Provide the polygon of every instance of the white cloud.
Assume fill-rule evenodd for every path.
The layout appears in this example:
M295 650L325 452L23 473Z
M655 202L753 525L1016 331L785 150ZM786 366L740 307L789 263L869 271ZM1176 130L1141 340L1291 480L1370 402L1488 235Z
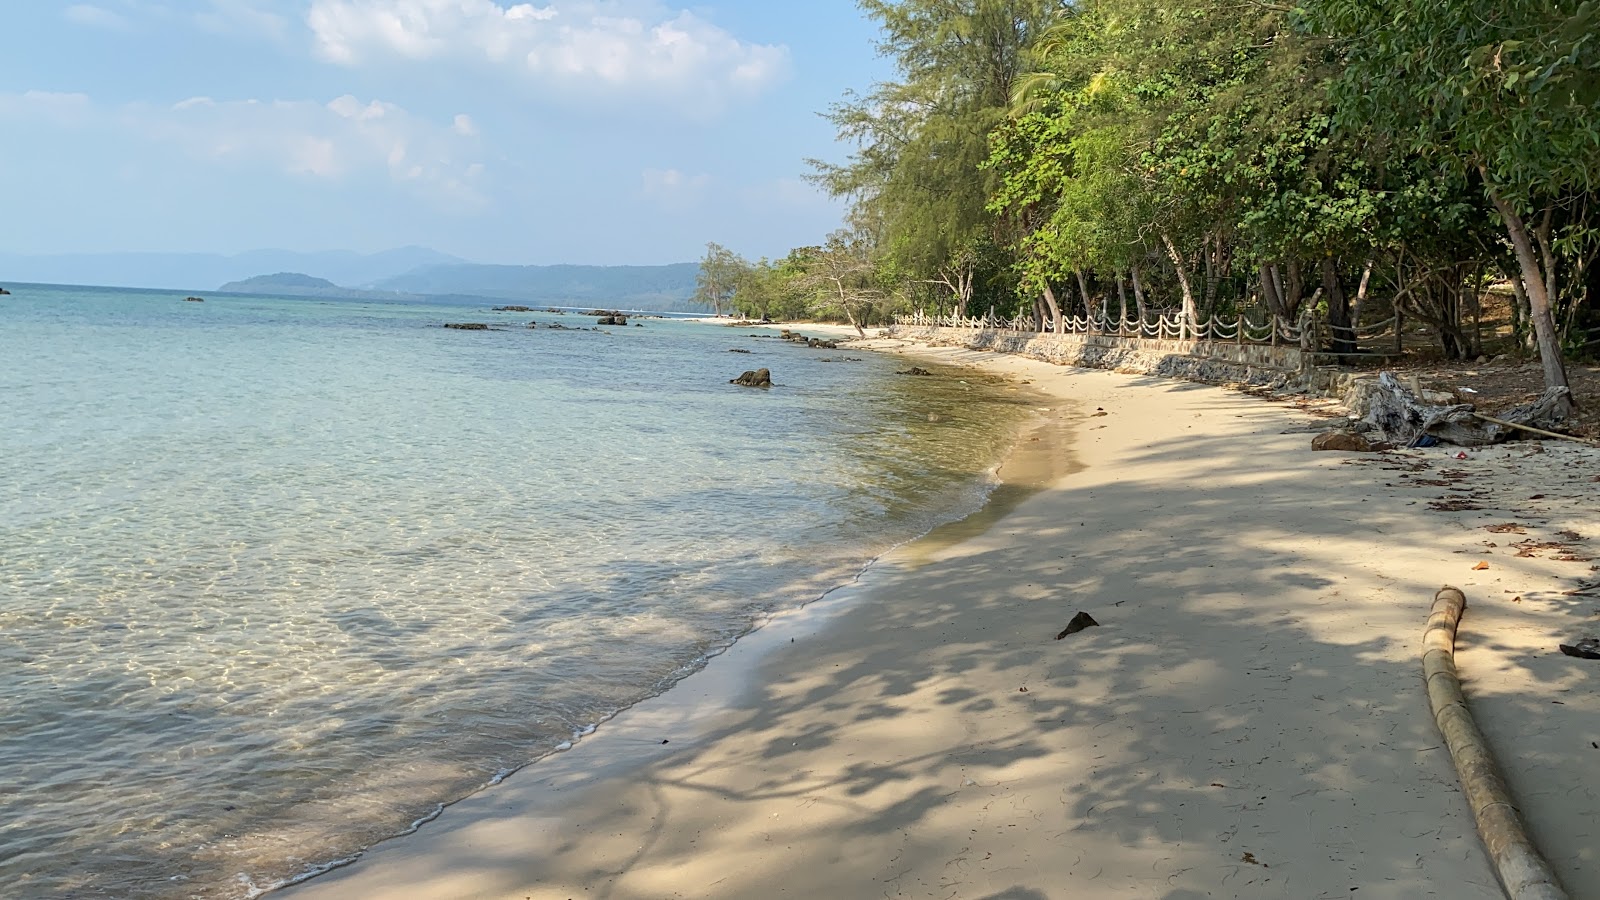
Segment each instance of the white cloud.
M180 144L193 156L222 163L275 167L284 173L333 181L378 176L454 205L479 206L485 202L476 185L483 173L476 143L452 124L444 125L423 119L394 104L344 95L324 104L308 101L213 101L203 97L182 102L166 116L153 116L138 125L162 140Z
M353 67L377 61L448 61L489 66L511 73L534 86L555 92L654 99L666 97L689 103L702 114L735 99L753 96L788 75L789 60L787 47L749 43L686 10L673 11L652 0L630 3L554 0L547 7L524 3L507 7L490 0L313 0L306 20L323 58Z
M478 135L478 130L476 125L470 117L465 114L457 114L454 119L452 128L457 134L468 137L472 137Z
M465 115L443 124L417 116L394 104L344 95L324 104L312 101L220 101L203 95L165 106L131 104L115 108L98 107L86 95L32 91L21 94L0 93L0 122L15 121L97 129L108 140L129 144L139 141L158 146L168 156L174 147L190 158L210 165L272 171L291 176L329 181L380 180L420 195L450 209L478 209L487 203L480 186L485 174L475 125L470 135L459 128Z
M68 20L76 24L91 27L125 30L130 29L130 23L125 17L111 10L88 4L75 4L66 8L63 13Z

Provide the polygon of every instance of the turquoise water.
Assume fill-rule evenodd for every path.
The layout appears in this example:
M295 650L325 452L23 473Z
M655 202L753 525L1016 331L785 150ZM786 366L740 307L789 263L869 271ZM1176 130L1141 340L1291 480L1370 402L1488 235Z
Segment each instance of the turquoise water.
M356 852L562 745L625 706L667 688L774 609L799 605L853 576L873 556L979 504L988 473L1026 413L1023 397L976 379L896 377L892 357L804 348L722 326L657 320L596 331L527 329L529 320L587 328L593 319L470 307L222 296L187 304L178 293L16 286L0 302L0 647L0 883L15 897L243 897ZM731 386L728 377L769 366L779 386L769 391ZM504 330L456 331L437 326L458 321L494 322Z

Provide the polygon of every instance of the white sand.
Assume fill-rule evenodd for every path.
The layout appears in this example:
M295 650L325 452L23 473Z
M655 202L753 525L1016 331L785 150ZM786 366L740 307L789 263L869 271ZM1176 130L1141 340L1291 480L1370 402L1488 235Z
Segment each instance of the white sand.
M1555 655L1555 643L1596 627L1600 596L1562 596L1580 580L1598 580L1590 564L1514 557L1481 524L1517 520L1538 530L1574 528L1599 549L1600 454L1568 445L1528 462L1528 446L1471 453L1463 463L1445 448L1376 457L1310 452L1306 413L1213 387L1079 370L961 350L922 350L920 357L1004 370L1056 398L1042 429L1013 467L1054 482L978 535L903 547L852 588L766 627L664 696L636 707L579 744L453 807L414 835L378 846L356 864L285 892L291 898L829 897L1046 898L1491 898L1501 896L1421 692L1417 646L1434 590L1448 581L1468 593L1460 662L1486 732L1498 743L1539 838L1574 897L1600 897L1600 804L1594 796L1600 737L1599 666ZM1433 512L1425 502L1452 489L1407 483L1432 474L1391 469L1420 460L1440 469L1520 473L1496 487L1503 511ZM1081 609L1102 624L1057 642L1054 635Z

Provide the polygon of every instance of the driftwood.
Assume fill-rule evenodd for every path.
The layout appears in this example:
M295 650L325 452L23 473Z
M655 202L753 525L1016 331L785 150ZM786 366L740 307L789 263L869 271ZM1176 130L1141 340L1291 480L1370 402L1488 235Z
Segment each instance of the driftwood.
M1364 418L1387 440L1401 446L1411 445L1426 435L1441 441L1462 446L1484 446L1505 441L1521 430L1547 430L1562 422L1562 400L1569 391L1563 387L1548 388L1538 400L1512 408L1491 419L1477 413L1472 404L1431 405L1424 402L1390 372L1379 374L1378 384L1366 397L1367 410Z

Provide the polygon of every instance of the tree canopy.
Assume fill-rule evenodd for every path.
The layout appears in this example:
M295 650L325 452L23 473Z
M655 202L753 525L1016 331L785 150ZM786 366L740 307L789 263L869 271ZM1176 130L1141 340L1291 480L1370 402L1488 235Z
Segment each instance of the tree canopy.
M825 114L854 149L843 163L813 162L813 180L850 203L850 235L751 266L731 300L741 308L884 316L901 307L968 314L985 308L1052 321L1115 296L1125 311L1129 284L1139 304L1183 316L1242 313L1294 321L1310 309L1328 321L1334 353L1350 349L1361 316L1389 310L1429 325L1447 356L1476 355L1482 338L1467 320L1490 289L1508 288L1518 342L1540 355L1549 385L1564 384L1563 353L1578 350L1597 319L1595 258L1600 252L1600 3L1533 0L1309 0L1297 5L1219 3L1188 0L859 0L881 29L880 51L896 63L896 78L849 94ZM847 259L855 306L829 305L818 273Z

